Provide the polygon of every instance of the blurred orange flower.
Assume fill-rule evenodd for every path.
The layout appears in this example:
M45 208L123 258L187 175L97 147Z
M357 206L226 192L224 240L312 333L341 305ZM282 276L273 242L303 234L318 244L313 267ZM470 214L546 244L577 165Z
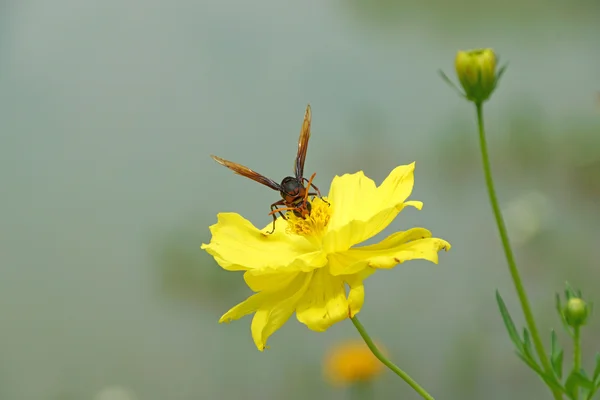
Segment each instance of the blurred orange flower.
M383 372L384 366L373 354L367 346L362 340L347 340L336 345L326 354L323 366L325 379L333 385L338 386L346 386L354 383L370 381ZM383 354L387 353L383 347L377 344L377 346Z

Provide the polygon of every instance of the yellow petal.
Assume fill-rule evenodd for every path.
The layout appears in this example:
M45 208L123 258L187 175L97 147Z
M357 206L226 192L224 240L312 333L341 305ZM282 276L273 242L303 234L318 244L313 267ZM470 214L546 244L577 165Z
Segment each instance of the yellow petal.
M244 277L246 284L254 291L275 291L289 283L298 273L309 272L315 269L325 266L328 262L326 254L319 250L314 252L303 254L299 256L289 265L282 267L272 267L256 269L252 269L245 272Z
M244 279L249 288L255 292L272 292L281 290L288 286L301 272L289 272L285 271L279 272L264 273L265 270L249 270L244 273Z
M263 351L266 347L266 342L262 338L262 333L264 329L268 323L268 318L270 310L269 308L262 308L256 312L252 320L251 325L251 331L253 340L256 346L259 351Z
M268 293L268 300L259 307L252 321L251 330L253 339L259 351L263 351L267 346L266 344L269 337L277 330L282 327L292 314L296 308L297 304L304 294L309 286L313 272L299 274L296 278L287 288L276 293Z
M411 193L414 183L414 171L415 163L399 166L392 171L380 186L376 187L375 182L364 175L363 171L353 174L346 174L341 177L337 176L333 179L330 189L328 200L335 208L335 212L329 223L330 229L337 229L353 220L367 220L382 209L387 208L403 203Z
M398 264L409 260L422 259L430 261L436 264L438 263L438 253L441 249L448 251L451 247L449 243L441 239L435 238L426 238L407 243L385 250L379 250L373 251L357 249L362 252L365 258L369 258L369 267L376 268L387 269L392 268Z
M327 251L339 251L344 250L377 234L391 223L404 206L409 205L419 208L423 205L419 202L404 202L412 191L414 183L414 162L412 164L396 167L383 182L379 187L361 172L351 175L347 174L340 177L336 176L332 182L328 199L332 206L333 214L329 223L328 232L324 240Z
M408 201L397 206L382 210L367 221L355 220L335 231L330 229L325 236L322 247L324 252L333 253L347 250L354 245L362 242L376 235L388 226L402 209L407 206L412 206L420 210L422 207L422 202L416 201Z
M324 331L334 324L348 317L348 303L346 296L344 281L341 277L335 277L330 275L327 268L315 269L309 288L298 303L296 311L297 319L306 325L310 329L316 331Z
M212 237L209 244L203 244L201 247L214 257L217 263L226 270L245 270L261 268L275 268L290 265L299 257L315 251L314 245L301 236L288 234L286 230L287 223L279 218L274 235L270 235L260 231L252 223L235 213L219 213L218 222L210 227ZM270 230L267 226L263 231Z
M395 250L416 241L431 237L431 233L427 230L423 228L414 228L407 231L401 232L397 232L389 236L381 242L377 244L355 248L329 255L329 270L332 275L342 275L355 274L371 266L371 263L379 257L386 257L390 250Z
M369 211L367 206L375 199L376 186L375 182L366 176L360 171L354 174L345 174L341 176L335 176L331 184L328 199L333 208L333 214L329 222L329 229L337 230L355 219L364 219L364 214Z
M370 275L376 271L372 268L367 268L354 275L343 276L343 278L349 286L350 288L348 295L349 311L349 317L353 317L359 313L364 303L364 286L363 281Z
M247 299L232 308L220 318L219 323L228 323L234 320L240 319L246 315L256 312L268 299L268 295L264 293L258 293L251 296Z

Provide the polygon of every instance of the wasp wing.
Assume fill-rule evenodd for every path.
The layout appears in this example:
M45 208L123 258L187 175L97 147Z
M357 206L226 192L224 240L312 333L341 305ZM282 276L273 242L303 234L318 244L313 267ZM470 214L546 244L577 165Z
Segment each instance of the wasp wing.
M305 114L304 119L300 133L298 144L298 150L296 158L295 169L295 174L297 179L302 180L304 167L307 151L308 146L308 142L310 138L311 118L311 110L310 105L307 105Z
M220 164L234 171L236 174L244 176L264 185L269 187L274 190L281 191L281 186L274 181L244 166L221 158L213 155L211 156L214 160Z

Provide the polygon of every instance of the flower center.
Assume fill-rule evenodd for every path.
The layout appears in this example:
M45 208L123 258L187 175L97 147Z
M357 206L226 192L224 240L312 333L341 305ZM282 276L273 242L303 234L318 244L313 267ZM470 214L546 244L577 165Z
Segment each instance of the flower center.
M330 205L327 203L326 198L323 199L316 197L311 200L307 200L311 203L311 210L309 215L304 218L296 216L293 212L288 212L286 216L288 223L287 231L294 234L305 236L322 237L326 231L326 228L331 217L332 211Z

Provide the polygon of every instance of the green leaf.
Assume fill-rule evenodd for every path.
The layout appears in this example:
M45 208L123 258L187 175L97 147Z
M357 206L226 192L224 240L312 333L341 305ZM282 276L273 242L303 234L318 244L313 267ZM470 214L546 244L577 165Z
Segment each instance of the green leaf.
M496 79L495 84L495 88L498 84L498 83L502 77L506 70L508 66L508 63L499 68Z
M517 356L524 362L541 377L545 380L545 374L544 372L536 362L532 359L521 353L517 353Z
M593 380L589 378L589 377L586 372L582 367L579 372L579 373L585 380L589 381L591 386L593 387Z
M550 359L553 371L559 379L562 379L563 361L563 357L564 353L559 344L556 333L553 329L551 335L551 348Z
M546 374L537 363L533 360L527 358L520 354L517 354L519 358L525 362L532 370L534 370L546 384L549 387L553 390L557 391L564 392L564 388L562 388L561 384L557 380L555 376L553 375Z
M565 389L567 394L572 398L577 398L579 393L580 389L584 389L586 393L594 390L595 386L593 382L588 378L583 370L577 371L573 370L570 374L565 383Z
M561 301L561 298L559 293L556 293L556 302L555 304L557 312L562 316L563 314L563 309Z
M597 385L600 386L600 380L597 378L600 378L600 353L597 353L596 356L596 363L595 368L593 374L592 381L596 382Z
M528 356L529 358L533 359L532 345L529 333L526 327L523 330L523 350L524 354Z
M581 298L581 292L580 290L576 291L572 288L568 282L565 282L565 288L566 286L565 293L565 294L567 301L572 298Z
M524 349L523 344L507 308L501 296L496 289L496 297L500 312L509 335L512 341L515 345L520 353L522 353Z
M556 309L558 313L562 323L566 331L572 336L573 334L571 327L569 326L567 322L564 314L560 296L557 292L556 297Z
M441 70L438 71L438 72L444 81L452 88L461 96L466 98L466 96L454 82Z
M589 392L586 398L586 400L592 400L592 399L599 388L600 390L600 386L597 387Z
M552 389L557 391L564 392L564 390L561 386L560 381L559 383L554 375L546 374L538 364L531 358L523 354L524 353L517 352L517 356L535 372L539 375L542 380Z
M579 370L579 372L581 376L584 380L584 384L582 387L583 393L585 397L591 393L593 397L593 392L598 389L597 388L593 381L587 374L583 368Z
M565 390L562 386L560 382L558 381L554 375L543 375L542 378L546 384L551 390L559 392L565 392Z

